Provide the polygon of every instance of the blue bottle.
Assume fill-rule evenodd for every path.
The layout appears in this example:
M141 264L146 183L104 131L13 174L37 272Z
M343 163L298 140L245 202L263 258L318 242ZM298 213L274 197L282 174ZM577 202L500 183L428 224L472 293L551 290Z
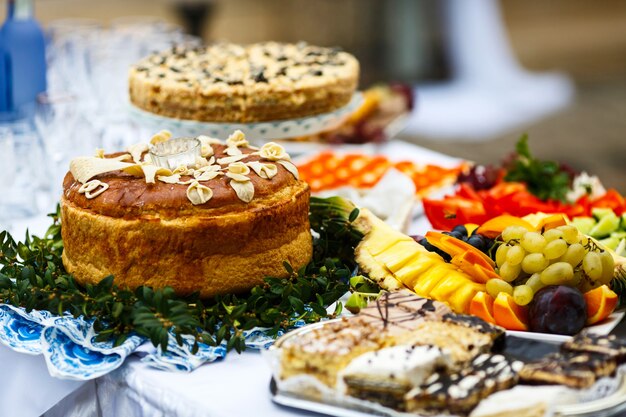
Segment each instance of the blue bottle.
M1 30L0 33L0 120L2 120L2 116L13 110L12 101L12 86L10 66L8 54L5 47Z
M45 42L43 31L38 23L33 17L33 0L9 0L7 18L0 31L9 61L12 89L12 103L16 110L34 104L38 94L46 91L46 75Z

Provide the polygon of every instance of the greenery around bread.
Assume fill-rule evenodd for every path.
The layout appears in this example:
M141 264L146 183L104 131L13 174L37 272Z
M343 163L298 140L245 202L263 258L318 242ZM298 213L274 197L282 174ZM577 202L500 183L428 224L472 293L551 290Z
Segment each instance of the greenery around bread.
M81 287L65 269L61 259L63 247L59 210L49 215L53 222L43 237L30 236L27 231L24 242L18 242L6 231L0 232L0 303L21 307L27 310L46 310L59 315L68 313L93 319L98 341L112 340L115 345L120 345L133 333L149 338L154 345L166 351L169 331L173 332L179 345L183 345L183 335L191 335L195 340L192 352L197 352L200 342L214 346L226 341L227 350L235 349L238 353L245 349L244 331L257 327L267 327L271 335L293 327L297 321L316 322L323 318L336 316L342 309L342 304L338 301L333 314L328 314L326 309L349 290L349 279L355 266L354 249L363 236L351 223L358 217L358 210L350 203L339 198L321 199L312 197L310 217L314 238L313 260L305 267L295 272L288 263L284 265L289 274L288 278L267 277L264 284L253 288L249 293L221 295L209 300L201 300L198 295L178 297L172 288L154 289L141 286L134 291L116 286L113 276L106 277L97 284Z

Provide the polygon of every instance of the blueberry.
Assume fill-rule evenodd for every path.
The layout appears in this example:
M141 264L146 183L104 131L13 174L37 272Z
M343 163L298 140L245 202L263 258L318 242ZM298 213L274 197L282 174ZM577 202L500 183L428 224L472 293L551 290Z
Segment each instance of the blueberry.
M456 225L452 230L452 232L459 232L464 235L467 236L467 230L465 226L463 225Z
M459 231L451 231L449 235L457 239L462 240L467 235Z
M467 243L476 248L482 251L488 249L486 242L484 237L480 235L472 235L467 241Z

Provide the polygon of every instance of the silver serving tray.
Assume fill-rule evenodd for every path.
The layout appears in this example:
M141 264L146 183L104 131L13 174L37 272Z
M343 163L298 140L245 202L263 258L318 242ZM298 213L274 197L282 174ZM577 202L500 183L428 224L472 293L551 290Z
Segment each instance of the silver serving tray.
M357 405L352 404L325 402L290 392L281 392L278 387L273 377L270 383L270 390L273 402L282 406L331 416L344 417L363 417L375 415L389 417L419 416L415 414L410 414L401 412L372 403L370 407L367 402L361 402ZM607 396L596 400L574 404L557 406L554 410L554 417L621 417L626 416L626 375L622 374L617 389ZM342 319L336 319L308 325L290 332L281 337L271 346L269 350L277 350L288 340L299 337L316 329Z

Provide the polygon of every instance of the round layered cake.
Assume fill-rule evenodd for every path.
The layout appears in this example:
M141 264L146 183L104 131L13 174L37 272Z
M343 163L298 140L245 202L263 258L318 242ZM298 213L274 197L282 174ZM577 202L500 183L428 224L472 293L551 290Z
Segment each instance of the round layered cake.
M149 112L168 117L209 122L234 122L245 123L300 118L333 111L348 104L358 84L359 63L352 55L335 49L312 46L305 43L291 44L269 42L244 46L232 44L218 44L197 48L176 47L147 57L131 68L129 78L130 99L133 105Z
M95 156L74 159L64 180L64 192L61 200L64 249L62 257L65 267L81 284L94 283L109 275L114 275L117 286L133 288L143 285L154 287L171 286L181 295L199 291L203 297L249 290L268 276L285 277L284 261L289 262L296 270L311 260L312 244L308 215L309 207L309 186L298 178L297 171L280 145L269 143L258 149L250 147L241 132L236 132L225 143L206 137L169 140L163 133L157 136L152 145L140 144L131 147L124 153L106 155L101 151ZM159 160L157 147L167 150L169 145L170 155ZM185 154L192 162L180 162Z

